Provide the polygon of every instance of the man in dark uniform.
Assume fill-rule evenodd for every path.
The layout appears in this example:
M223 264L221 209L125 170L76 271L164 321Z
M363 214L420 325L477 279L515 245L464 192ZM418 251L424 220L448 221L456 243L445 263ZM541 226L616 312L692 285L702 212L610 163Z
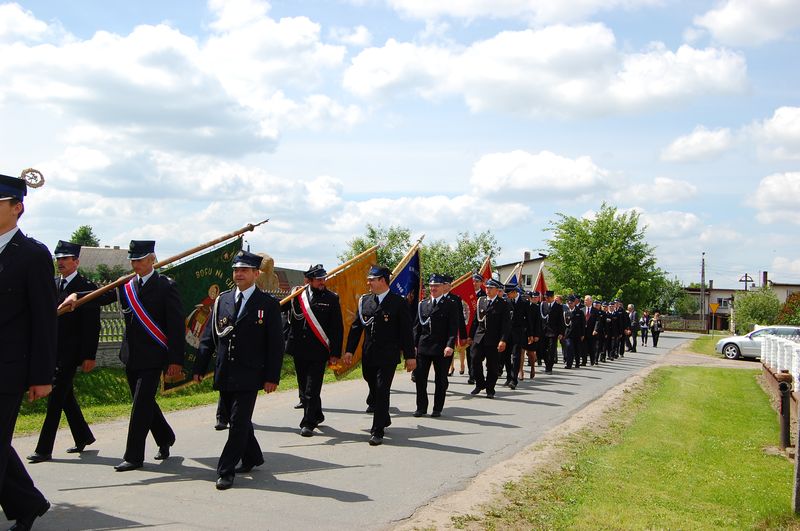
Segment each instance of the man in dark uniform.
M522 297L517 284L505 284L505 290L512 317L511 324L510 342L501 357L505 366L506 378L504 385L513 390L518 386L518 376L522 363L522 359L524 350L532 340L532 336L528 319L530 311L529 302Z
M427 385L431 364L434 368L435 384L434 401L431 417L441 416L448 384L448 371L453 355L459 327L459 316L461 309L454 300L444 294L445 279L442 275L434 273L429 278L430 297L419 303L414 330L414 343L416 347L416 367L415 371L416 395L416 409L413 415L419 417L427 414L428 402Z
M611 348L613 343L612 330L612 321L609 303L604 301L601 305L601 311L596 325L596 329L599 333L601 345L600 344L599 360L603 362L611 361Z
M468 335L466 327L465 307L461 297L451 292L453 277L449 275L442 275L444 282L443 288L444 296L450 299L454 304L457 309L459 325L458 326L458 342L466 342ZM452 375L454 371L455 356L451 356L450 368L448 376ZM460 374L464 374L464 360L462 360L462 364Z
M511 310L507 301L500 296L503 284L495 279L491 279L486 282L487 295L478 299L475 318L471 326L472 348L472 365L475 377L476 386L470 393L476 395L485 389L487 398L495 398L495 386L498 376L498 367L500 355L507 349L508 343L511 338ZM483 366L486 359L487 373L484 379Z
M24 211L23 199L27 192L26 180L0 175L0 336L4 345L0 349L0 483L0 505L6 517L17 522L10 528L16 530L29 530L35 519L45 513L51 506L33 483L11 443L22 399L25 392L30 401L46 396L50 393L56 358L56 292L53 280L54 271L50 253L43 244L24 235L17 226L18 220Z
M584 296L584 305L581 311L582 317L584 321L584 329L582 365L586 366L587 356L591 366L595 365L597 361L597 357L595 349L597 335L595 329L595 325L597 320L598 314L596 307L599 301L594 301L590 295Z
M232 264L235 289L223 292L217 299L209 325L204 330L193 375L194 381L199 382L207 370L211 355L216 352L216 365L214 375L214 388L218 390L226 410L230 412L230 427L227 441L218 462L216 488L223 491L233 485L235 473L245 473L264 463L262 452L254 433L252 417L258 392L262 389L267 393L275 391L279 382L283 359L284 345L280 305L274 297L258 289L255 283L262 257L246 251L239 251Z
M176 377L181 374L185 348L185 329L182 305L175 281L155 271L155 240L131 240L128 252L128 257L135 275L124 285L97 298L99 304L104 306L119 299L125 322L125 333L120 351L120 358L124 365L133 403L129 425L124 460L113 468L120 473L143 467L145 446L148 431L152 432L159 449L154 459L161 460L169 458L171 446L175 443L175 435L155 400L160 385L161 375L166 371L166 377ZM85 293L72 293L61 306L71 310L75 301Z
M476 300L486 296L486 292L483 288L484 278L480 273L477 272L472 275L473 286L475 291ZM472 364L472 347L470 343L466 350L466 356L468 372L469 377L467 383L470 384L475 384L475 375Z
M49 396L46 416L39 437L35 452L26 458L32 463L50 460L62 412L65 414L75 445L67 449L67 453L79 453L88 445L94 443L95 439L83 416L73 390L73 381L78 365L85 372L90 372L94 368L100 329L100 307L96 304L80 306L75 312L65 313L58 318L57 362L53 385L53 391ZM55 280L59 304L71 293L97 290L97 286L78 272L81 245L70 242L59 241L54 252L58 270L60 274Z
M396 367L400 361L401 351L405 361L406 372L413 371L416 367L412 328L406 300L401 296L389 291L390 270L386 267L374 265L368 271L367 282L370 293L361 296L358 305L358 311L349 330L343 362L349 365L363 333L365 337L362 349L362 368L363 378L367 381L372 399L373 419L369 444L375 446L382 444L385 430L391 423L389 412L391 386Z
M321 402L321 390L326 366L329 362L338 362L341 355L343 336L342 314L338 295L325 287L327 272L321 264L316 264L304 273L307 283L302 289L302 293L285 305L289 307L288 316L289 332L286 348L287 353L293 356L298 384L304 408L304 414L300 424L302 436L309 437L313 435L313 431L324 419Z
M563 341L564 347L565 368L570 369L578 369L580 366L580 346L583 340L585 328L584 318L576 305L577 299L575 295L568 295L567 304L563 311L565 327Z
M530 369L529 377L534 379L535 373L535 365L539 363L540 349L542 345L543 325L544 320L541 311L540 292L534 290L530 295L528 319L529 325L530 340L527 346L528 358ZM521 367L520 374L522 376L525 369Z
M557 358L557 344L563 338L564 328L564 323L563 306L554 300L554 291L547 290L545 294L545 301L541 305L541 312L543 316L543 347L540 353L543 354L545 366L545 373L551 374Z

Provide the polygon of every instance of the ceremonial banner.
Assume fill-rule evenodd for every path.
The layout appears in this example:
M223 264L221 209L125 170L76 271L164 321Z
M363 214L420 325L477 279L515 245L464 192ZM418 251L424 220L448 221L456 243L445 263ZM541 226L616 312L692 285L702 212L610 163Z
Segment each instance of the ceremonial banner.
M214 302L220 293L234 287L231 264L233 257L242 249L242 238L238 237L229 243L162 271L176 281L182 302L186 325L185 329L186 347L182 374L177 378L164 380L164 392L174 390L191 383L195 363L202 333L209 322ZM215 365L213 357L209 367L212 372Z
M349 330L357 313L357 307L360 296L368 291L366 280L367 274L371 266L377 262L377 248L351 264L328 277L326 281L326 287L339 295L344 329L344 337L343 354L346 347L346 342ZM359 364L362 354L363 335L356 350L353 354L353 361L349 366L341 363L329 365L337 378L343 377Z
M390 282L390 290L404 297L409 305L412 315L416 315L416 309L420 298L421 278L421 271L419 245L418 244L413 247L409 253L397 266Z
M538 291L543 298L547 287L544 277L543 271L544 259L539 268L536 279L534 283L534 291Z

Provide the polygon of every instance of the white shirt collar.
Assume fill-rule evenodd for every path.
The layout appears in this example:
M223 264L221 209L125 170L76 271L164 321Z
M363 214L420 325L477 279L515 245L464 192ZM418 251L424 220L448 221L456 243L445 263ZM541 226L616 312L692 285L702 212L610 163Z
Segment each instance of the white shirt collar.
M4 234L0 235L0 252L2 252L10 241L19 230L19 227L15 227Z
M142 285L143 285L151 278L155 271L155 269L154 268L151 272L146 275L142 277L140 275L139 280L140 280Z
M77 268L74 272L66 277L60 277L59 280L63 279L67 281L66 284L68 285L78 274Z
M381 294L376 294L378 299L379 304L381 303L389 292L391 290L387 290Z
M435 298L432 298L432 301L438 305L439 301L440 302L443 297L443 295Z
M491 298L487 296L487 300L490 302L492 302L498 297L496 296L492 298Z
M255 283L244 291L240 291L238 286L235 291L234 302L238 297L240 292L243 296L242 308L246 303L254 292L256 287Z

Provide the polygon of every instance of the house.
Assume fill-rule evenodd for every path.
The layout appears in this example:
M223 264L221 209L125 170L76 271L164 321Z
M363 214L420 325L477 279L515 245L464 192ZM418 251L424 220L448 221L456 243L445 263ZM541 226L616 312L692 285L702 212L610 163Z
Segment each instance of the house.
M521 261L497 265L494 270L498 275L500 281L505 282L511 275L517 271L518 266L522 263L521 279L518 279L518 284L527 291L533 290L536 279L540 270L545 277L545 282L549 283L547 256L540 254L535 258L531 258L531 253L526 251Z
M80 253L80 267L87 271L94 271L98 265L103 264L108 266L112 269L116 266L120 266L126 271L130 271L131 269L127 248L122 249L118 246L108 246L98 247L82 246Z

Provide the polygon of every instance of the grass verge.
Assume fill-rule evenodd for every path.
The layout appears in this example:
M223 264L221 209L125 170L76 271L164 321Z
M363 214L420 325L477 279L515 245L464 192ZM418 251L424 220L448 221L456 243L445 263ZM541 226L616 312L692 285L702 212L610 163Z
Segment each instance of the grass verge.
M578 432L560 443L561 464L505 485L503 497L486 506L484 514L453 518L454 526L471 529L634 529L799 528L800 522L790 511L793 466L785 457L766 454L763 449L778 441L778 423L767 397L757 383L754 371L691 367L666 367L655 370L640 389L630 395L618 409L607 414L603 428Z
M719 333L721 334L709 335L702 335L696 338L690 343L688 348L691 352L695 353L720 358L722 355L715 351L715 346L718 341L724 337L728 337L730 335L726 333Z
M116 368L99 368L87 374L78 372L74 380L75 393L87 422L91 424L127 417L130 413L130 394L125 376L124 370ZM163 411L173 411L216 403L219 393L212 389L212 378L206 378L200 384L188 386L168 394L158 396L157 401ZM37 433L41 428L46 411L47 399L42 399L31 403L24 401L16 424L15 435L19 436ZM279 391L298 388L292 356L285 356L283 365ZM340 380L360 379L362 374L360 365ZM328 383L338 381L329 369L325 375L324 383ZM61 427L66 427L66 419L62 414Z

